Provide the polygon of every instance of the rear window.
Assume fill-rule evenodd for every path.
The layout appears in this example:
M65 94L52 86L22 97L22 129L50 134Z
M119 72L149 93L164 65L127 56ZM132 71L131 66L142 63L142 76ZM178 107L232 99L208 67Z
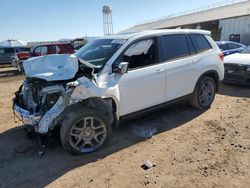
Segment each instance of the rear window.
M41 49L41 55L46 55L48 52L48 47L46 46L42 46Z
M14 53L14 48L5 48L5 54L12 53Z
M212 48L210 44L207 40L204 35L198 34L191 34L190 36L192 41L195 48L198 53L208 50Z
M181 58L187 56L189 56L189 48L187 40L186 35L182 34L179 34L175 35L169 35L161 36L160 38L163 46L162 47L163 51L161 56L161 61L163 61L175 59Z
M17 47L15 48L17 53L20 52L30 52L32 50L30 48L22 47Z
M249 54L250 54L250 46L249 46L240 52L238 53Z

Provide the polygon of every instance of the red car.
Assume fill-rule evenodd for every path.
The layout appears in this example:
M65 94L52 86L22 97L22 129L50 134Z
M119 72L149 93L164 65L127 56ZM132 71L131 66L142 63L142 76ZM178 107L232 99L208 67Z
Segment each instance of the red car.
M74 47L69 43L58 43L56 44L45 44L36 46L32 51L31 56L38 56L50 54L73 54L74 52Z
M27 51L29 50L23 51L17 51L16 55L13 59L12 65L17 68L19 72L23 72L23 64L22 66L23 61L31 57L33 57L51 54L72 54L75 52L74 49L73 45L72 45L69 43L54 43L52 44L42 44L35 47L34 47L32 51Z

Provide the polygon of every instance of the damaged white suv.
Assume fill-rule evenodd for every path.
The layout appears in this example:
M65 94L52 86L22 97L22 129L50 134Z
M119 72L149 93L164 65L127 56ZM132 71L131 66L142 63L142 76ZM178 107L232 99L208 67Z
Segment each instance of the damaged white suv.
M13 106L14 112L24 124L32 125L37 133L44 135L56 127L60 127L60 136L63 147L71 152L80 154L95 151L105 144L111 136L111 127L121 121L131 117L154 109L183 98L188 99L193 106L202 109L207 108L211 105L220 82L224 78L223 54L211 38L209 31L195 30L155 30L142 32L109 36L94 40L86 45L73 55L50 55L30 59L24 62L26 78L20 88L16 93Z

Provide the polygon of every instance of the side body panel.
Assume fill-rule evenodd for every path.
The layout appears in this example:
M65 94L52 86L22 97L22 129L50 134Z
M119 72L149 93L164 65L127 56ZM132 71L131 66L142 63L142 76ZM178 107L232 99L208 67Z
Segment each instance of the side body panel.
M155 65L135 70L130 71L126 74L122 75L120 80L117 82L120 95L120 115L123 115L156 105L165 101L165 68L164 64Z

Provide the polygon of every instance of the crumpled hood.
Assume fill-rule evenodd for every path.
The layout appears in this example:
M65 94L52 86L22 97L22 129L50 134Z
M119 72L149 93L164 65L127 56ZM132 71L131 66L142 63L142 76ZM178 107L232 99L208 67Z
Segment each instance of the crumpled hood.
M236 54L229 55L224 58L224 63L231 64L239 64L246 65L250 65L250 54L238 53L234 53Z
M43 79L49 81L67 80L73 78L78 70L78 61L76 56L74 55L62 54L52 54L54 55L49 55L32 58L27 60L23 62L25 73L27 77L33 77Z

